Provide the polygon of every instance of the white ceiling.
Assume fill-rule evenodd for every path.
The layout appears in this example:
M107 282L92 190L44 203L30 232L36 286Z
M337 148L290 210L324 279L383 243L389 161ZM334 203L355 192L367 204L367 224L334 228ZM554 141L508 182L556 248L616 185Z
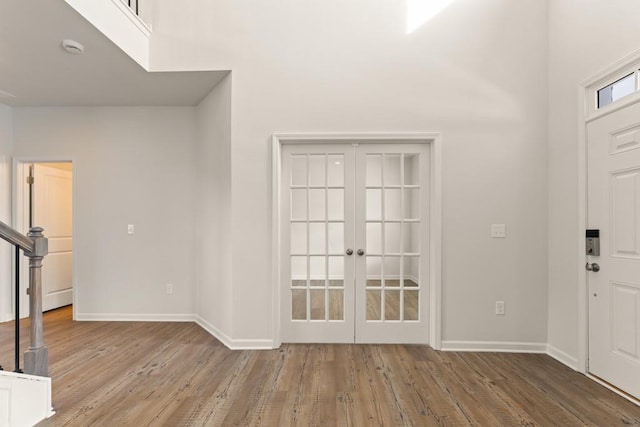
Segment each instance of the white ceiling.
M147 72L74 10L62 0L0 0L0 102L12 106L111 106L152 105L197 105L225 75L227 71L170 72ZM81 55L68 54L61 47L62 39L75 39L84 45L85 53Z

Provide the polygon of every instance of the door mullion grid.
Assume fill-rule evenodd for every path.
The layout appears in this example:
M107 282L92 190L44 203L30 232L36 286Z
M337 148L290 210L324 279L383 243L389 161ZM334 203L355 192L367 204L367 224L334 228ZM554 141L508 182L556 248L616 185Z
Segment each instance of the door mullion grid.
M311 238L310 233L310 208L311 210L310 201L310 172L309 165L310 167L309 154L305 154L306 166L306 192L305 190L307 208L306 211L306 232L307 236L306 241L306 262L307 266L306 279L306 321L310 322L311 304L310 283L311 279L310 277L311 273L310 256L311 253L310 248L310 242Z
M399 251L400 255L399 259L400 263L399 270L399 319L402 323L404 320L404 247L405 249L404 240L404 228L405 208L405 194L404 189L405 173L404 169L405 165L404 158L405 154L401 152L400 161L400 190L401 194L400 201L400 245Z
M357 249L359 245L357 231L356 220L358 216L356 212L356 207L357 177L359 172L357 158L358 144L352 144L352 148L351 153L353 157L352 162L353 163L350 186L352 190L352 196L349 201L349 209L352 233L352 248ZM346 273L346 262L351 262L351 268L353 279L351 284L352 300L352 309L354 314L353 325L353 338L356 343L356 334L357 320L355 316L357 312L357 286L356 277L357 275L356 260L355 256L351 256L349 261L345 258L345 264L344 269ZM364 279L365 311L366 316L366 273ZM344 182L345 190L344 194L347 195L346 186L347 188L346 173ZM345 232L346 230L347 219L345 214ZM346 293L347 283L345 279L344 284ZM347 204L345 199L345 212L347 212L346 208ZM366 243L366 239L361 240ZM346 155L345 157L345 166L346 164ZM362 246L366 249L366 245ZM365 255L365 263L366 261L366 253Z
M381 241L381 307L380 311L381 315L381 320L383 323L386 319L386 277L385 273L386 267L386 237L385 239L386 231L386 183L385 164L386 154L381 154L381 185L382 187L381 196Z
M328 154L324 153L325 162L324 163L325 172L324 177L324 199L325 214L324 218L325 230L325 254L324 258L325 262L324 294L325 306L325 321L329 321L329 304L328 289L327 289L329 281L329 234L328 225L329 227L328 218L329 209L328 194L328 175L329 171L328 164Z

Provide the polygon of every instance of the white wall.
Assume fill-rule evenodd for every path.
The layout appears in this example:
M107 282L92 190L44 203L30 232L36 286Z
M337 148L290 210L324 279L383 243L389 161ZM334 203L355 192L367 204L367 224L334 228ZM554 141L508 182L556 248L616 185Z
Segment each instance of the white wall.
M14 155L20 159L35 157L40 160L68 158L75 162L74 180L76 184L74 226L74 243L78 318L83 319L110 318L129 318L170 319L189 317L195 312L195 164L196 120L194 107L140 107L120 108L107 107L103 108L14 108ZM173 283L174 294L166 295L165 283ZM135 224L135 235L127 235L127 224Z
M578 85L628 54L640 48L640 28L637 17L640 13L640 3L633 0L586 0L578 2L571 0L555 0L549 2L549 100L548 104L549 124L548 148L549 156L549 239L549 314L548 337L549 344L566 355L572 364L578 356L578 332L583 326L578 324L578 292L583 283L578 283L578 238L585 231L578 229L577 219L579 211L578 200Z
M443 340L546 342L547 327L547 184L546 180L547 4L538 0L455 0L448 8L411 34L406 33L405 1L391 0L246 2L194 0L187 5L169 0L155 2L150 62L153 70L232 69L234 78L232 114L231 175L231 234L232 326L234 338L265 339L272 338L271 285L271 252L270 135L275 132L439 131L443 136L444 207L443 216ZM508 239L489 239L491 223L507 223ZM506 300L507 316L497 317L494 313L494 301Z
M197 107L197 186L195 211L197 220L196 233L196 267L197 271L196 306L196 313L209 329L213 325L217 330L215 335L231 337L231 305L232 289L231 266L231 138L230 130L231 122L231 89L232 77L229 73Z
M0 221L11 224L11 155L13 138L12 119L12 110L10 107L0 104ZM12 297L12 259L13 247L4 241L0 241L0 322L8 320L12 317L13 310Z

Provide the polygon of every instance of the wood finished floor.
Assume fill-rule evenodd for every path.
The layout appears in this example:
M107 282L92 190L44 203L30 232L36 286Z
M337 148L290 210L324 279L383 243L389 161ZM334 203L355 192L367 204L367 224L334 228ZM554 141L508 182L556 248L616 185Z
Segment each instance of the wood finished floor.
M40 424L44 426L361 426L553 426L617 426L640 425L640 408L544 355L489 353L459 353L437 352L425 346L409 345L283 345L281 349L269 351L230 351L194 323L72 322L70 308L45 313L45 340L50 350L50 373L53 380L53 404L58 414ZM0 324L0 363L13 370L13 324L9 322ZM28 334L26 321L21 329Z

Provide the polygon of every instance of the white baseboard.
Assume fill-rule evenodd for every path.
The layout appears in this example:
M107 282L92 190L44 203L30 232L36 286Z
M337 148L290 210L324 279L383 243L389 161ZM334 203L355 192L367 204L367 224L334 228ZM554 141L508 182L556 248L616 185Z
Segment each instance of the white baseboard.
M201 317L196 315L195 321L196 323L226 346L228 348L232 350L270 350L274 348L273 340L257 339L233 339L223 332Z
M233 340L219 329L204 319L200 316L196 315L195 319L195 323L201 327L211 335L217 339L228 348L231 348L231 344Z
M457 351L480 352L500 352L523 353L538 353L547 354L547 343L513 342L503 342L481 341L444 341L443 339L441 351Z
M549 344L547 346L547 354L558 361L574 370L579 371L578 362L577 358L573 357L566 353Z
M196 316L193 314L133 314L111 313L76 313L75 320L80 321L130 321L153 322L194 322Z

